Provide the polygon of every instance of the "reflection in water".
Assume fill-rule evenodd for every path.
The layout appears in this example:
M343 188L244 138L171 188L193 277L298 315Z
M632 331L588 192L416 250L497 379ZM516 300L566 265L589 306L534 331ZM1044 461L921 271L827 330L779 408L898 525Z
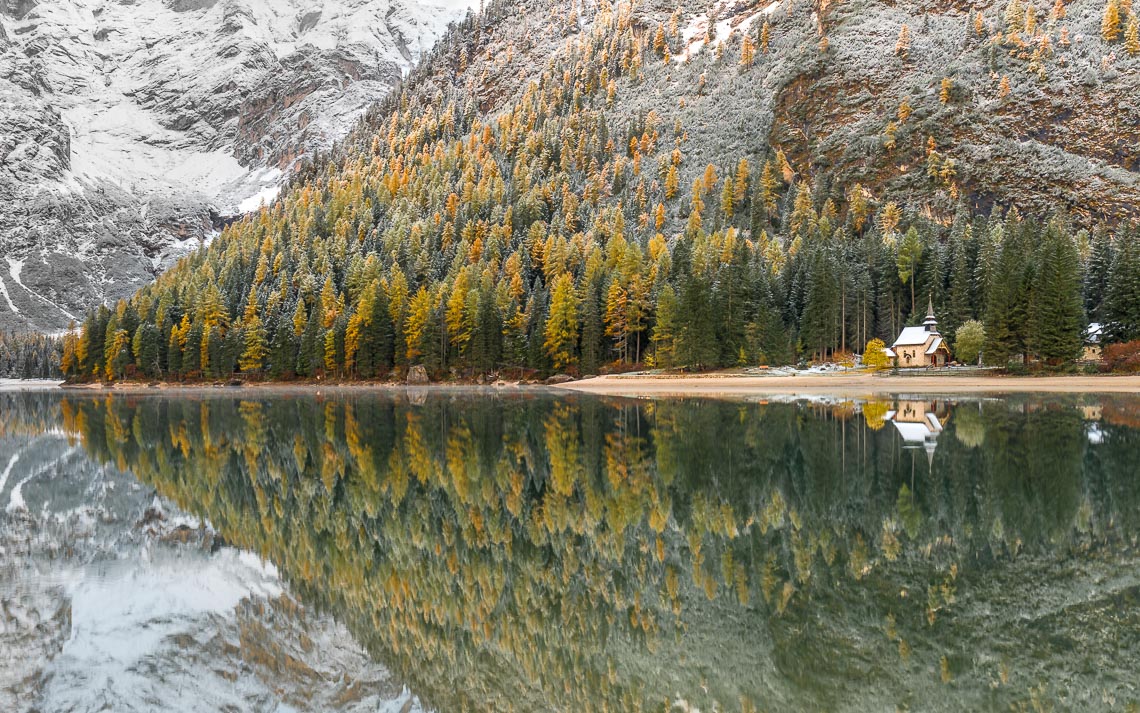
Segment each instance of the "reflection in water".
M904 448L920 448L925 451L928 457L928 464L932 464L939 436L943 431L943 425L948 417L948 410L944 402L936 401L929 402L909 400L899 401L896 409L888 413L887 417L896 428L904 443Z
M271 560L301 600L332 614L426 703L443 710L654 710L1125 709L1136 704L1135 672L1140 669L1140 577L1136 547L1140 524L1140 400L1079 401L1021 399L951 404L939 401L754 404L692 400L638 401L447 391L404 395L382 393L188 398L1 395L6 419L63 429L94 458L131 472L183 508L210 521L227 541Z

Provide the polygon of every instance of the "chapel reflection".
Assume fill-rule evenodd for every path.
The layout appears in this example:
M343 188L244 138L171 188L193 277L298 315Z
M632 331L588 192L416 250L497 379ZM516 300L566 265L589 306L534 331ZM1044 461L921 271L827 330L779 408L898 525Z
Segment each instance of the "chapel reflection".
M889 411L886 417L894 426L904 443L903 449L921 449L927 454L928 464L932 464L939 437L942 433L950 415L949 405L944 401L901 400L897 404L895 410Z

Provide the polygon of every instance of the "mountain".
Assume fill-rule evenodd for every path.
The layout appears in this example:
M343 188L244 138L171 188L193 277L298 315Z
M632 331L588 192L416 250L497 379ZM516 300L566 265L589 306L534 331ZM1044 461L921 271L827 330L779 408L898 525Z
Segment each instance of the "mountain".
M1134 13L1086 1L1041 8L1014 0L1008 5L764 2L676 8L663 3L571 5L532 0L494 3L445 35L399 91L367 113L338 149L294 173L291 190L270 208L233 225L206 250L192 254L131 300L91 316L63 363L72 374L117 378L133 374L220 378L237 370L254 375L371 378L418 364L437 374L512 370L593 372L612 363L712 367L833 358L879 338L889 343L932 302L948 340L969 319L985 322L987 359L997 364L1028 357L1056 364L1076 358L1088 318L1110 324L1110 339L1125 341L1140 333L1137 279L1137 112L1133 111L1140 47Z
M201 245L233 216L253 210L272 197L298 161L315 151L330 149L374 100L385 95L455 19L467 12L467 0L168 0L44 2L33 0L0 1L0 254L0 329L58 330L96 304L128 296L185 253Z

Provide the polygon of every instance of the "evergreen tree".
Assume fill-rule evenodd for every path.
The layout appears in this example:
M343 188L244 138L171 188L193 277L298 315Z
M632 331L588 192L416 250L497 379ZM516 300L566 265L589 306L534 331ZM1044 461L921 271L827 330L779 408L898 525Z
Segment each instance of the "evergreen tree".
M813 355L817 360L826 360L837 344L838 338L839 293L834 262L826 249L816 248L806 263L808 269L806 298L803 312L800 322L800 340L805 351Z
M140 373L148 377L157 377L161 374L160 353L160 331L154 324L144 323L136 328L132 342L132 348L135 358L135 364Z
M908 230L898 247L897 262L898 276L903 285L910 285L911 304L910 313L912 317L916 314L915 276L921 261L924 248L922 241L915 227L911 226Z
M658 292L656 308L656 323L654 327L652 338L654 350L654 363L661 368L671 368L675 362L675 347L678 318L678 303L673 287L667 284Z
M1084 280L1085 310L1091 319L1100 322L1104 321L1103 305L1113 263L1114 253L1111 238L1107 230L1099 229L1093 232L1088 260L1083 272Z
M259 314L259 306L255 286L249 294L245 311L242 318L241 326L243 337L243 348L238 362L240 370L244 373L256 373L261 372L265 365L265 360L269 352L268 347L268 336Z
M1111 43L1119 39L1121 32L1121 19L1118 0L1108 0L1105 9L1102 20L1102 36L1105 42Z
M596 374L602 364L604 351L603 338L605 332L602 313L603 309L603 286L599 278L587 281L584 291L584 297L581 307L581 369L584 374Z
M941 319L942 327L947 334L955 334L958 328L968 320L974 317L970 302L972 276L969 267L968 242L972 233L971 227L961 214L951 233L950 242L946 251L948 263L949 283L949 291Z
M1085 322L1081 298L1078 252L1074 243L1064 232L1057 220L1051 220L1047 226L1037 252L1037 264L1032 301L1031 322L1032 326L1030 346L1039 358L1052 365L1077 358L1081 354Z
M564 370L576 364L575 349L578 338L578 308L571 275L564 273L555 280L551 296L550 314L545 327L543 346L551 359L556 370Z
M985 323L986 340L984 350L984 358L988 364L1003 366L1017 356L1025 356L1028 351L1030 298L1033 280L1032 261L1032 228L1015 217L1007 226L990 282Z
M1113 342L1127 342L1140 339L1140 229L1134 226L1130 231L1122 231L1119 235L1106 290L1103 311L1105 322L1104 335L1106 340Z

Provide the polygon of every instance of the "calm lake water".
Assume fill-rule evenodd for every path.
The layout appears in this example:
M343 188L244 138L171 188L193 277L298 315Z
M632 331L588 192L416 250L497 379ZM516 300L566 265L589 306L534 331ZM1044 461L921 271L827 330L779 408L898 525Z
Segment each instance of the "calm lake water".
M1140 397L1081 397L789 402L612 399L545 392L445 390L122 396L0 392L0 651L0 701L42 710L222 708L245 710L634 711L1138 710L1140 690Z

